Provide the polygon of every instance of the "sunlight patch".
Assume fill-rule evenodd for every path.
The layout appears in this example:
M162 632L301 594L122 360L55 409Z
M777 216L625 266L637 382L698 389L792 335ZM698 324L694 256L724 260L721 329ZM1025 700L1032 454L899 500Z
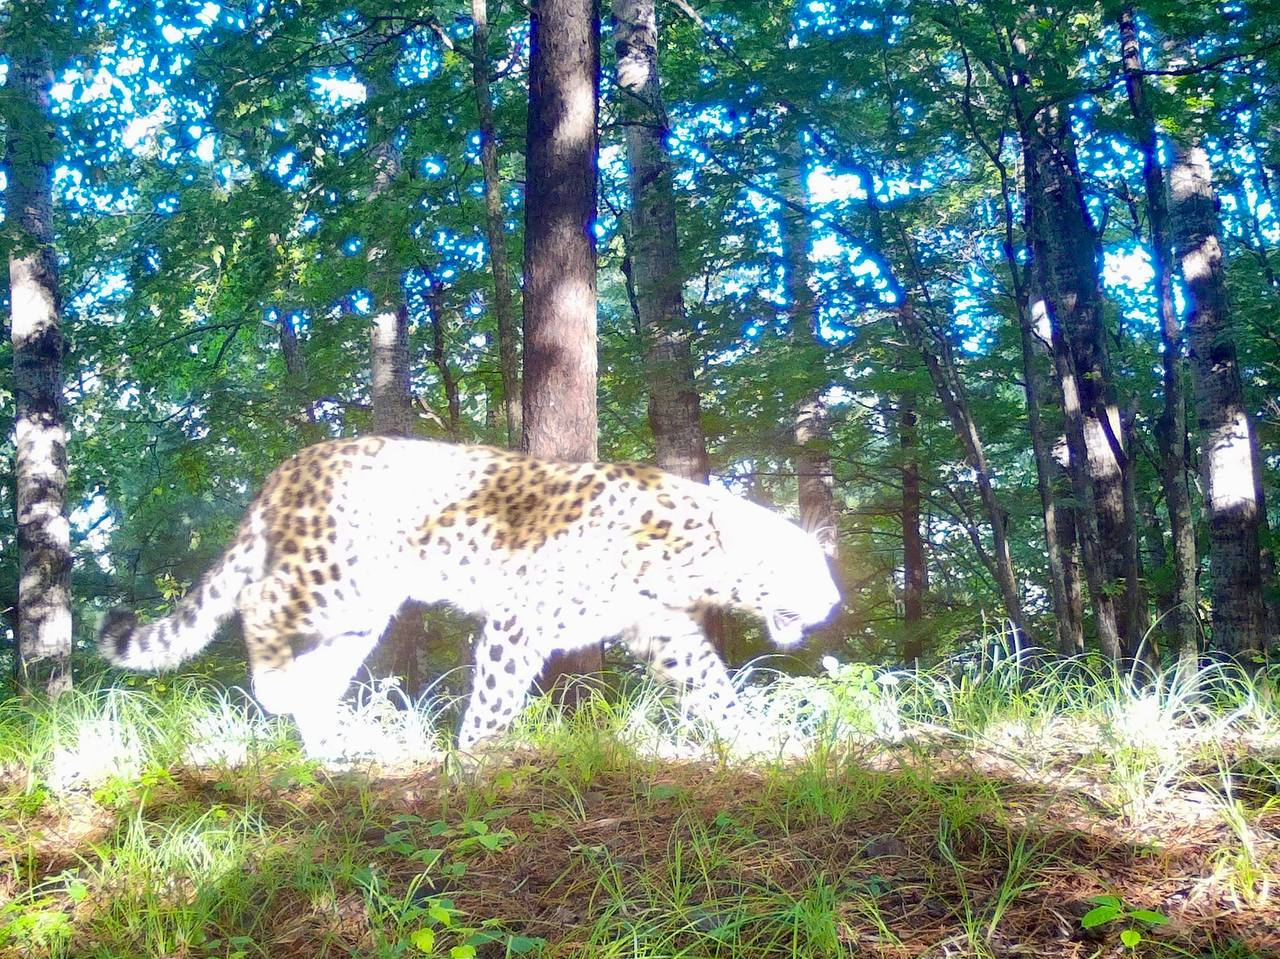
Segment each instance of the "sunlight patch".
M50 788L57 794L64 794L79 789L93 789L115 778L135 779L141 771L142 746L133 728L115 715L84 718L77 723L70 743L58 743L54 749L48 777Z

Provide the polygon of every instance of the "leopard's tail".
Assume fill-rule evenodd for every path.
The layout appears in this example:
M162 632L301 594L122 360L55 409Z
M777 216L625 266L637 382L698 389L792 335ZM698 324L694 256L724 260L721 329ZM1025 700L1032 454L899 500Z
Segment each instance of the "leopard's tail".
M262 576L266 560L266 547L257 511L253 510L246 518L237 541L183 598L169 616L140 626L133 610L118 607L108 612L101 623L98 644L100 653L113 665L124 668L155 671L169 669L194 656L212 641L220 624L236 612L238 596L245 586Z

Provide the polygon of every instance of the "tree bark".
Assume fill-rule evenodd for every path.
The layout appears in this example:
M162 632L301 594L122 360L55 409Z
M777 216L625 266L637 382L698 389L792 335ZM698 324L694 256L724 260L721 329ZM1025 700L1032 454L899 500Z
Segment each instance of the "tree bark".
M898 428L901 457L903 564L903 604L905 637L901 658L908 665L915 663L924 655L923 637L924 601L928 588L928 570L921 526L921 500L918 458L919 435L914 394L904 393L900 401L898 415Z
M594 0L534 0L531 22L525 197L523 438L525 447L531 454L569 461L593 460L597 455L597 368L596 265L593 227L596 214L597 98L599 67L599 31ZM602 666L602 648L598 645L554 659L543 673L543 687L551 686L564 674L597 672Z
M1207 153L1197 145L1180 150L1172 172L1171 183L1174 241L1189 299L1188 336L1210 539L1210 562L1213 640L1221 650L1247 661L1264 650L1266 633L1260 554L1260 528L1263 520L1258 501L1256 435L1244 405L1242 381L1232 329L1217 216L1217 202Z
M522 431L519 338L506 241L492 98L489 79L490 59L488 48L489 34L487 0L471 0L473 26L473 80L479 117L486 217L486 231L490 263L494 284L494 310L497 323L498 346L508 443L513 448L521 443Z
M993 479L979 430L969 408L966 395L950 364L930 347L923 327L910 300L904 300L897 313L900 324L921 356L941 402L964 452L966 461L973 470L984 513L992 531L992 543L995 554L993 568L1008 621L1020 636L1019 643L1031 638L1018 590L1017 577L1008 542L1006 515L995 493Z
M654 0L613 0L613 15L621 114L624 118L629 166L631 256L640 325L646 339L646 372L649 389L649 420L654 438L657 465L670 472L704 484L708 480L708 460L691 344L692 331L685 315L678 249L675 194L665 144L669 129L661 94L658 64L658 30Z
M415 419L412 404L410 355L407 306L402 302L391 308L379 310L373 318L371 326L371 357L373 433L394 436L411 436Z
M373 433L391 436L412 436L416 418L413 403L408 315L402 277L403 265L394 251L398 240L393 228L383 223L381 236L372 237L367 258L367 279L374 305L370 328L370 364ZM364 665L374 681L399 676L407 692L414 693L418 675L418 649L426 643L421 604L408 602L400 609ZM402 173L402 154L396 142L396 129L383 114L384 108L373 108L368 121L373 182L367 199L373 202L393 188ZM393 82L386 72L368 81L367 98L372 105Z
M285 367L286 382L290 395L296 398L302 415L301 436L307 444L318 442L325 437L325 428L316 418L315 406L308 388L308 375L305 357L302 352L294 323L289 314L282 311L278 320L278 338Z
M449 362L445 341L445 319L443 309L443 289L437 285L433 285L428 296L428 309L432 332L432 343L431 360L440 375L448 412L448 427L450 438L456 441L461 437L461 401L456 376Z
M1133 7L1126 5L1118 15L1127 93L1137 132L1138 144L1143 156L1143 172L1162 339L1163 407L1158 429L1162 478L1172 535L1174 582L1173 631L1180 661L1195 663L1198 651L1197 593L1196 582L1197 558L1185 458L1187 429L1182 327L1173 300L1173 252L1166 186L1159 162L1155 120L1146 96L1140 44Z
M61 310L52 216L52 167L59 153L55 130L48 116L53 75L47 59L29 47L13 58L8 85L15 101L7 140L9 179L6 204L16 243L9 255L12 348L14 369L16 518L19 574L17 617L18 683L23 692L37 692L55 696L71 688L72 623L70 597L70 531L66 511L67 458L63 392ZM15 18L31 8L21 4ZM35 33L37 23L23 23Z
M1130 641L1133 616L1117 614L1135 597L1126 578L1132 565L1126 560L1130 539L1126 526L1120 416L1111 393L1111 375L1102 322L1102 306L1096 262L1096 246L1066 138L1065 122L1053 108L1042 109L1040 119L1032 120L1016 95L1019 86L1013 85L1024 152L1029 235L1035 279L1050 321L1055 364L1060 384L1070 456L1069 465L1087 581L1103 653L1115 661L1136 650L1137 640ZM1127 583L1119 602L1113 600L1116 580Z
M818 334L818 307L810 282L810 261L811 233L806 216L794 208L782 212L780 226L787 298L790 305L789 337L802 357L802 378L793 426L793 460L797 478L798 505L802 526L815 532L827 553L834 558L838 551L838 521L834 490L834 473L830 455L831 437L829 415L824 396L829 385L824 364L823 347ZM789 150L781 176L783 189L803 208L806 202L800 145L796 141Z
M1083 619L1080 592L1070 548L1074 544L1074 514L1062 510L1055 493L1054 480L1059 473L1042 421L1046 377L1041 371L1031 306L1020 277L1015 282L1028 425L1037 472L1037 487L1041 504L1055 620L1056 645L1059 655L1070 657L1084 653ZM1010 257L1011 270L1020 271L1019 265Z

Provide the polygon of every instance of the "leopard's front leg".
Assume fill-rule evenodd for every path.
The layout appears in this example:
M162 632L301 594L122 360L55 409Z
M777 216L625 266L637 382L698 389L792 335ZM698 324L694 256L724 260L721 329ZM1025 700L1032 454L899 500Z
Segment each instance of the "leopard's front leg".
M741 712L736 693L722 660L705 636L700 625L694 617L686 613L672 611L634 630L623 638L628 649L657 675L673 683L679 692L682 705L696 719L708 723L725 739L735 739L741 732Z
M543 656L535 651L525 627L515 614L503 611L490 615L475 651L475 667L472 690L459 735L459 747L464 750L472 748L480 741L497 736L506 730L524 705L529 689L543 665Z

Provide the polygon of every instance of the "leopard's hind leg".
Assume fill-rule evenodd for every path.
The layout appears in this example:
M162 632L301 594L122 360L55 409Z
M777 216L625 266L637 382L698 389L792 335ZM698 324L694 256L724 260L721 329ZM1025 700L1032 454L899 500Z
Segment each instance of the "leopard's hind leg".
M248 588L241 598L242 627L248 651L254 696L267 712L292 715L309 756L328 759L340 753L336 706L351 684L352 678L381 635L387 621L370 616L371 628L336 630L324 618L299 613L297 608L279 603L278 597L288 595L289 581L278 574Z

